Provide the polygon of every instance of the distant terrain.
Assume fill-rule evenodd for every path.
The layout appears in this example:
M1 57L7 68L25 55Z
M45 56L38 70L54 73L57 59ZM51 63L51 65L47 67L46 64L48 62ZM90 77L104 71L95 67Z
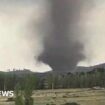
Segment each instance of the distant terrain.
M81 66L77 66L74 70L69 70L67 71L73 73L78 72L88 72L92 71L97 68L101 68L105 69L105 63L101 63L103 64L100 64L88 67ZM57 74L61 73L60 74L68 73L63 71L55 72L51 71L43 73L38 72L34 72L28 69L23 69L25 70L14 70L9 72L10 73L15 73L17 75L22 75L30 73L34 73L42 76L43 75L53 72L54 73L59 73ZM8 73L8 72L7 72L7 73Z
M72 72L88 72L93 70L97 68L101 68L105 69L105 63L101 63L103 64L100 64L88 67L80 66L79 66Z

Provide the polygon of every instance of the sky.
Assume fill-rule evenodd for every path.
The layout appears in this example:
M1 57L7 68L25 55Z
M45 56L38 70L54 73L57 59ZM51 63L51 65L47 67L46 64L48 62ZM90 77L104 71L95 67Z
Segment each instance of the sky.
M104 20L105 14L105 1L103 0L94 0L94 4L93 8L92 8L88 11L83 13L82 16L81 21L83 22L81 22L83 26L84 31L83 33L85 38L84 39L85 49L85 53L86 59L82 62L79 64L89 66L95 65L101 63L105 63L105 18Z
M0 70L2 71L10 69L10 70L15 69L31 69L32 71L36 71L42 72L48 70L50 70L50 67L41 63L40 64L36 62L34 57L39 53L39 47L41 47L38 39L36 35L36 40L34 41L28 37L31 35L29 34L33 34L31 28L31 23L34 19L35 24L39 24L41 18L43 8L43 6L40 6L42 4L39 5L38 2L34 2L33 4L33 0L18 0L18 2L17 4L17 0L1 0L0 7ZM34 33L34 34L38 34L36 29ZM42 12L39 13L39 11L42 11ZM34 48L33 46L34 43ZM34 14L36 15L33 15ZM40 68L40 71L39 70Z
M46 12L48 8L46 10L47 5L45 1L46 0L0 0L0 70L3 71L7 71L8 69L12 70L13 69L30 69L33 71L38 72L42 72L47 71L52 69L47 65L42 63L37 62L35 59L41 52L43 49L41 41L42 40L41 33L42 34L38 29L43 22L43 17L46 17L47 12ZM84 46L84 51L85 59L82 61L78 63L78 65L87 66L89 66L105 62L105 18L105 1L103 0L94 0L94 4L92 8L88 9L88 8L89 7L84 5L82 10L81 11L81 18L78 24L81 27L82 31L81 39L83 39ZM30 35L34 36L34 41L33 38L30 38ZM33 31L33 26L32 24L34 20L34 29Z

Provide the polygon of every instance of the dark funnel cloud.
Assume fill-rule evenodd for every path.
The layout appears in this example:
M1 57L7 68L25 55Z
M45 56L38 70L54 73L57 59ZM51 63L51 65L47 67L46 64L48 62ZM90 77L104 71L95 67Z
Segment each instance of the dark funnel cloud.
M83 46L78 39L80 39L80 33L77 32L78 28L76 25L78 23L80 16L80 12L82 4L81 0L51 0L51 9L50 13L51 17L51 25L52 29L51 33L47 35L43 41L43 44L44 48L43 52L39 55L38 60L44 63L49 65L54 71L69 71L74 69L79 61L80 61L84 58L83 51Z

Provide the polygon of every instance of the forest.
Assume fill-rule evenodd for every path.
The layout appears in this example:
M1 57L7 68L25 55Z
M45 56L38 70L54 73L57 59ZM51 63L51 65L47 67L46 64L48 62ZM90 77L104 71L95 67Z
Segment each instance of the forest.
M0 72L0 90L15 90L15 86L16 88L17 84L20 85L21 89L24 89L25 83L26 81L26 84L31 85L31 84L33 85L33 89L35 90L46 89L59 89L76 88L91 88L97 86L101 87L105 87L105 69L101 68L96 68L91 71L87 72L81 72L69 73L71 72L65 73L56 73L52 72L42 73L37 73L31 72L25 73L25 69L23 74L21 71L20 69L20 71L16 70L15 70L12 72ZM30 82L28 83L27 84L27 79L30 79ZM20 73L17 73L18 72Z

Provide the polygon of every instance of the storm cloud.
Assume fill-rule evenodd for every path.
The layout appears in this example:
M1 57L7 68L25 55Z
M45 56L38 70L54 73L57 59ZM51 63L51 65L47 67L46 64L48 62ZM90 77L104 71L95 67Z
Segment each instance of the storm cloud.
M47 64L55 71L67 71L72 70L76 67L77 63L83 59L84 58L83 51L84 46L83 45L80 41L80 34L78 30L79 30L78 23L80 19L80 13L82 4L81 0L51 0L51 6L50 10L51 10L49 14L50 14L50 20L52 23L50 27L52 28L50 33L46 36L44 40L43 39L44 48L43 52L39 55L38 60Z

